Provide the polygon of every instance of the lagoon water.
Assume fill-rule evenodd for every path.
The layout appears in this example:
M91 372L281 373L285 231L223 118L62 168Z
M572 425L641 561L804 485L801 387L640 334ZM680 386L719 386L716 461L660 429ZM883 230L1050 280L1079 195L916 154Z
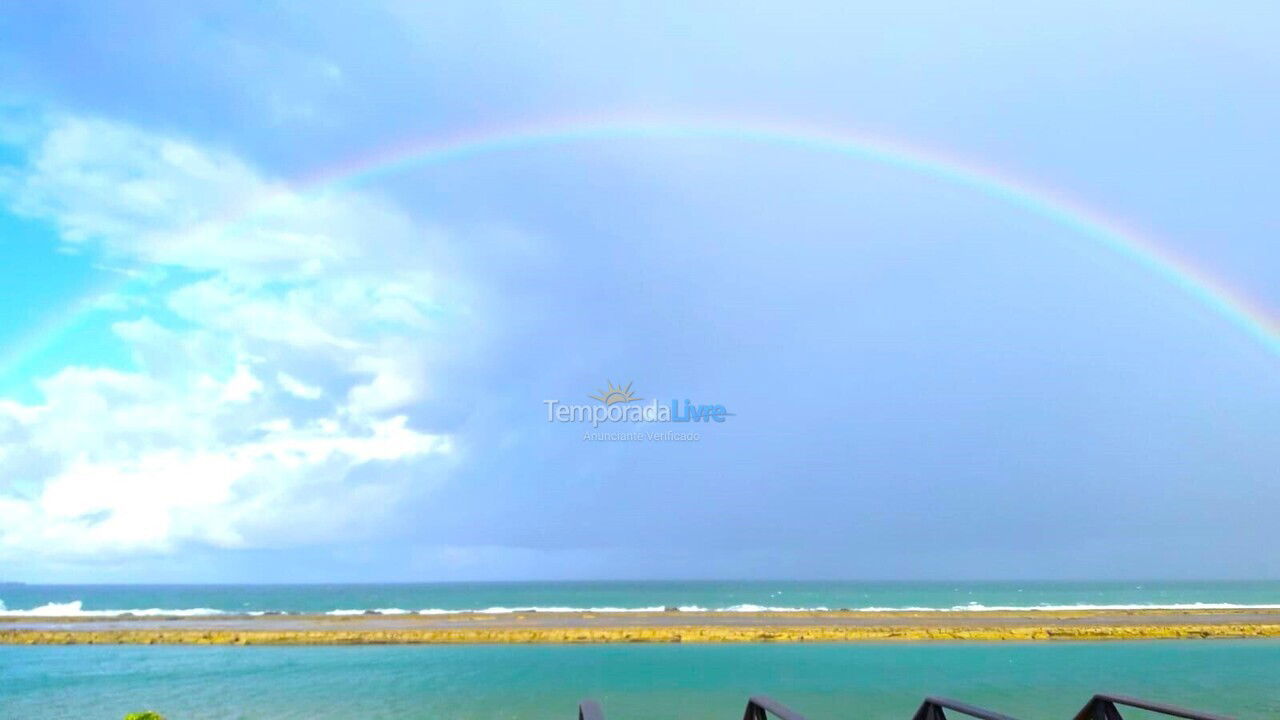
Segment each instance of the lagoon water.
M608 718L739 718L748 693L769 693L813 719L907 720L924 694L942 694L986 705L1021 718L1069 720L1092 692L1106 689L1259 720L1280 715L1280 643L1269 641L1199 641L999 644L475 646L243 647L124 646L0 647L0 718L122 719L126 712L152 708L172 719L280 718L299 719L376 718L574 718L577 700L587 696L602 700Z

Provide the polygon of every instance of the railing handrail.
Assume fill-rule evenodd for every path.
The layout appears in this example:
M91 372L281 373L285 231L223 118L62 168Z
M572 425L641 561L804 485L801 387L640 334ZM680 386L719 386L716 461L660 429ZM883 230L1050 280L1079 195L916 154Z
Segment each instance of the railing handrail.
M764 720L766 712L782 720L807 720L804 716L770 697L762 695L756 695L749 698L744 714L744 720Z
M1111 704L1112 713L1103 715L1109 719L1113 713L1116 718L1120 717L1119 713L1115 710L1114 705L1121 705L1141 709L1190 720L1235 720L1229 716L1192 710L1162 703L1155 702L1127 696L1101 693L1094 695L1075 717L1075 720L1092 720L1095 707L1103 703Z
M1162 703L1121 695L1100 693L1094 695L1076 715L1074 720L1124 720L1115 705L1131 707L1189 720L1236 720L1229 716L1192 710ZM951 710L981 720L1017 720L1010 716L946 697L930 696L924 700L915 714L913 720L942 720L945 716L943 710ZM767 720L767 715L771 715L780 720L806 720L804 716L770 697L763 695L750 696L743 715L743 720ZM601 705L596 701L588 699L579 702L578 720L605 720Z
M949 709L982 720L1017 720L1011 716L945 697L930 696L923 701L915 716L916 720L926 720L934 716L929 712L933 708ZM936 715L941 718L941 712Z

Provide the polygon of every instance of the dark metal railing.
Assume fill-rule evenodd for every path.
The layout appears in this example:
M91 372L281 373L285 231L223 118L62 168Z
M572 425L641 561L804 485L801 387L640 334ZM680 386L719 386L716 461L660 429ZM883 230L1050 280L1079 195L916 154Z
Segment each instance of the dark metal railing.
M1187 720L1235 720L1228 716L1190 710L1169 705L1119 695L1097 694L1078 713L1073 720L1124 720L1117 706L1137 708ZM1017 720L1011 716L943 697L927 697L914 714L913 720L948 720L946 713L947 709L979 720ZM772 698L760 695L749 697L742 720L769 720L770 715L779 720L806 720L804 716L788 708ZM578 720L604 720L604 713L599 703L593 700L583 700L579 705Z
M1017 720L1010 716L951 699L939 697L928 697L922 703L915 714L912 720L947 720L945 710L951 710L981 720Z
M1073 720L1124 720L1117 706L1126 706L1190 720L1235 720L1227 716L1197 711L1130 697L1116 695L1096 694L1077 714Z
M767 720L767 714L771 714L780 720L806 720L804 716L788 708L772 698L763 695L750 697L744 712L743 720Z

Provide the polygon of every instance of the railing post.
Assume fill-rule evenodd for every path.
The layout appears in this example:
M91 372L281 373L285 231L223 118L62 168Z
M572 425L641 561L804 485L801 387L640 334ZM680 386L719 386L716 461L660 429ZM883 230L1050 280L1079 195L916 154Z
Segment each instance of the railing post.
M1075 720L1123 720L1122 716L1115 704L1106 698L1095 696L1077 715Z
M925 699L920 706L913 717L913 720L947 720L945 713L941 707Z
M778 720L806 720L803 715L783 705L779 702L767 696L750 696L744 714L744 720L768 720L770 713Z

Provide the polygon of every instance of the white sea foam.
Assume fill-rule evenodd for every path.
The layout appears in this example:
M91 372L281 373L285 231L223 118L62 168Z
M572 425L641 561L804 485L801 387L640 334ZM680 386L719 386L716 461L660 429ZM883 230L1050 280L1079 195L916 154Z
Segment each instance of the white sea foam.
M419 610L418 614L424 615L467 614L503 614L526 613L628 613L661 612L666 609L662 606L640 607L629 608L625 607L582 607L560 606L536 606L514 607L494 606L480 609L450 609L430 608Z
M976 603L946 607L906 606L874 606L839 608L852 612L927 612L940 613L963 612L1041 612L1084 611L1164 610L1219 610L1280 609L1280 604L1187 603L1151 604L1078 604L1019 606L984 605ZM667 609L662 606L640 607L586 607L552 606L508 607L497 606L477 609L454 609L428 608L417 611L421 615L480 614L547 613L632 613L661 612ZM786 606L769 606L754 604L738 604L724 607L711 608L695 605L676 606L676 611L690 613L723 612L761 613L830 612L834 609L827 606L800 607Z
M119 610L114 609L94 610L84 610L82 601L77 600L63 603L49 603L29 610L5 609L0 603L0 616L7 617L105 617L138 616L150 617L163 616L201 616L226 614L225 611L207 608L171 609L154 608Z
M945 607L905 606L872 606L841 608L853 612L910 612L933 613L972 612L1061 612L1084 611L1199 610L1278 610L1280 604L1248 604L1203 602L1187 603L987 605L975 603ZM0 617L62 618L67 617L189 617L242 614L250 616L308 614L300 611L249 611L241 613L210 608L165 609L157 608L85 610L81 600L60 603L53 602L29 609L8 609L0 600ZM415 611L399 608L350 608L330 610L323 614L332 616L379 615L428 615L480 614L499 615L525 613L653 613L667 611L665 606L622 607L528 606L516 607L493 606L484 608L466 609L427 608ZM675 606L676 611L686 613L724 612L757 613L830 612L832 608L825 606L803 607L744 604L713 608L694 605Z
M331 610L325 613L326 615L337 616L346 616L372 614L383 615L398 615L409 614L413 611L399 608L375 608L373 609L339 609Z
M1074 604L1023 606L988 606L976 603L955 606L941 610L934 608L910 608L889 610L938 611L949 612L976 612L1087 611L1162 610L1195 610L1280 609L1280 604L1247 604L1194 602L1196 603L1136 604Z
M829 611L829 608L824 606L810 607L790 607L764 606L752 604L739 604L719 609L720 612L748 612L752 613L771 612L822 612Z

